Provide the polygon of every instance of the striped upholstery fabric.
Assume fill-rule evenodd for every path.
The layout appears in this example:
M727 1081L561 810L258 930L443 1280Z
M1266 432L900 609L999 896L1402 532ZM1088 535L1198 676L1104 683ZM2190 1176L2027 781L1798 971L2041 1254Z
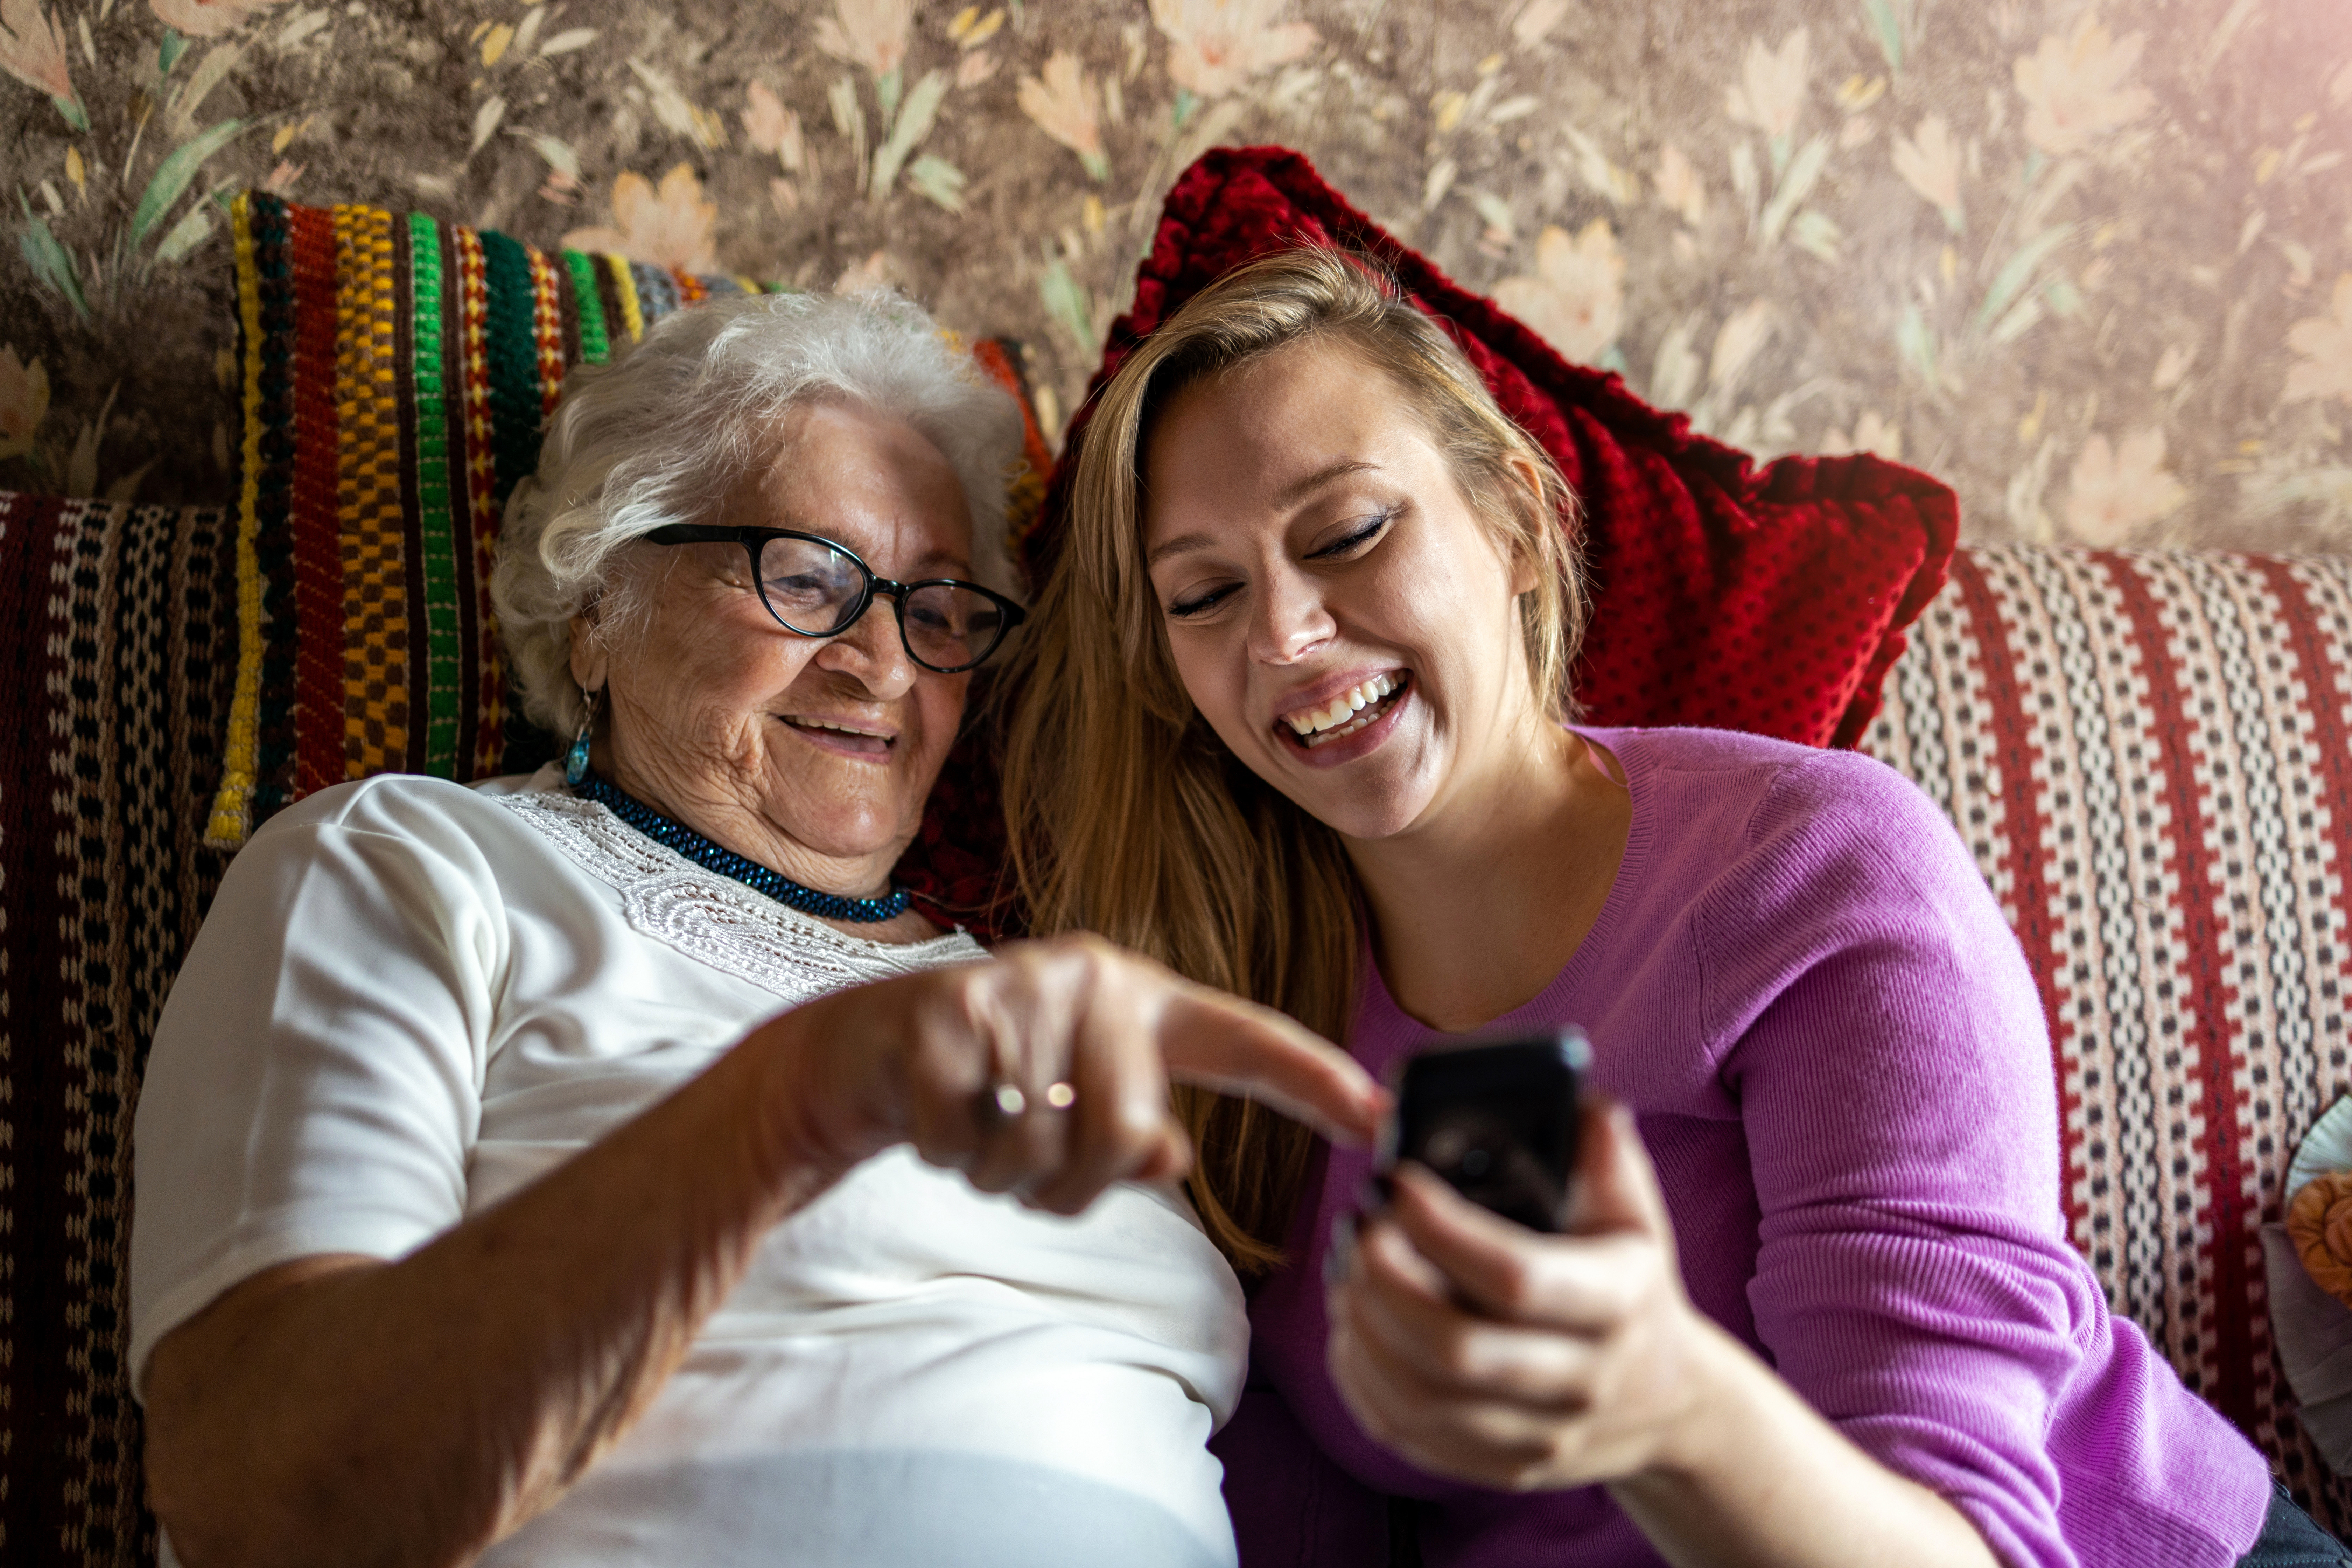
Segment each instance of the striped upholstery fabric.
M2338 1534L2352 1527L2352 1488L2328 1476L2296 1425L2271 1343L2258 1226L2278 1216L2285 1168L2304 1129L2351 1083L2345 998L2352 973L2352 561L2156 552L2102 553L2011 546L1963 551L1948 587L1914 628L1864 746L1918 782L1955 820L2023 942L2051 1019L2065 1145L2067 1218L2116 1309L2140 1323L2184 1377L2263 1448L2301 1500Z
M140 1420L124 1379L132 1114L149 1039L165 994L228 858L200 841L207 805L216 784L236 646L232 518L225 510L174 510L0 494L0 732L11 761L0 767L0 1563L152 1563L155 1542L140 1470Z

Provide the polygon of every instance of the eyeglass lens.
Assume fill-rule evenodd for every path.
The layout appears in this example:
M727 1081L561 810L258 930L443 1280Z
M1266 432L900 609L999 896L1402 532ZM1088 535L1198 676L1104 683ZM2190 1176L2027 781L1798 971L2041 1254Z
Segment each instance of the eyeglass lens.
M866 590L866 575L852 556L820 541L772 537L763 544L759 564L761 595L776 616L791 628L808 636L827 637L846 629ZM912 590L898 607L898 618L906 646L919 663L950 672L979 663L1003 637L1004 617L1000 607L986 595L965 588L932 583Z

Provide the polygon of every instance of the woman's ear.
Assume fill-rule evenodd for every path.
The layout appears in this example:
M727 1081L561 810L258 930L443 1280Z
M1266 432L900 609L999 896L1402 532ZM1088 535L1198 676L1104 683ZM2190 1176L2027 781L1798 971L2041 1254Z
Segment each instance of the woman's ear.
M572 676L583 691L593 692L602 690L608 678L606 652L598 631L598 602L593 598L569 623L569 663Z

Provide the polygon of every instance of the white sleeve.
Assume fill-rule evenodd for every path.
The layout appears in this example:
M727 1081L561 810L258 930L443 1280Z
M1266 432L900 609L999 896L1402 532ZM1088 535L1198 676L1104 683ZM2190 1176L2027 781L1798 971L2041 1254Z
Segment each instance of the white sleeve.
M135 1121L130 1365L137 1394L154 1343L230 1287L268 1266L326 1252L398 1258L459 1221L466 1210L467 1161L478 1134L486 1052L509 943L497 878L432 792L409 789L352 786L316 797L266 827L235 859L159 1021Z

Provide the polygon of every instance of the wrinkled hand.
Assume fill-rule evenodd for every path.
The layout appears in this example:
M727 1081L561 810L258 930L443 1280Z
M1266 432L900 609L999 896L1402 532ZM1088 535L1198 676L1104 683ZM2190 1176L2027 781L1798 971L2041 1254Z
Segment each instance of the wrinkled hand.
M784 1136L821 1165L838 1172L897 1142L909 1142L926 1161L962 1171L982 1191L1016 1192L1035 1206L1072 1215L1116 1181L1171 1179L1190 1168L1191 1142L1169 1109L1170 1077L1229 1093L1249 1095L1346 1144L1370 1142L1387 1096L1344 1054L1281 1014L1184 981L1158 964L1091 937L1010 945L990 962L919 973L835 994L782 1016L751 1037L775 1049L782 1081L773 1095ZM1019 1090L1017 1115L998 1109L999 1086Z
M1370 1434L1424 1470L1515 1491L1620 1481L1670 1460L1704 1407L1708 1353L1720 1336L1690 1303L1681 1283L1664 1202L1629 1113L1612 1105L1587 1109L1570 1235L1542 1236L1475 1207L1416 1163L1399 1167L1389 1205L1360 1222L1352 1248L1341 1252L1328 1293L1329 1370L1352 1413Z

